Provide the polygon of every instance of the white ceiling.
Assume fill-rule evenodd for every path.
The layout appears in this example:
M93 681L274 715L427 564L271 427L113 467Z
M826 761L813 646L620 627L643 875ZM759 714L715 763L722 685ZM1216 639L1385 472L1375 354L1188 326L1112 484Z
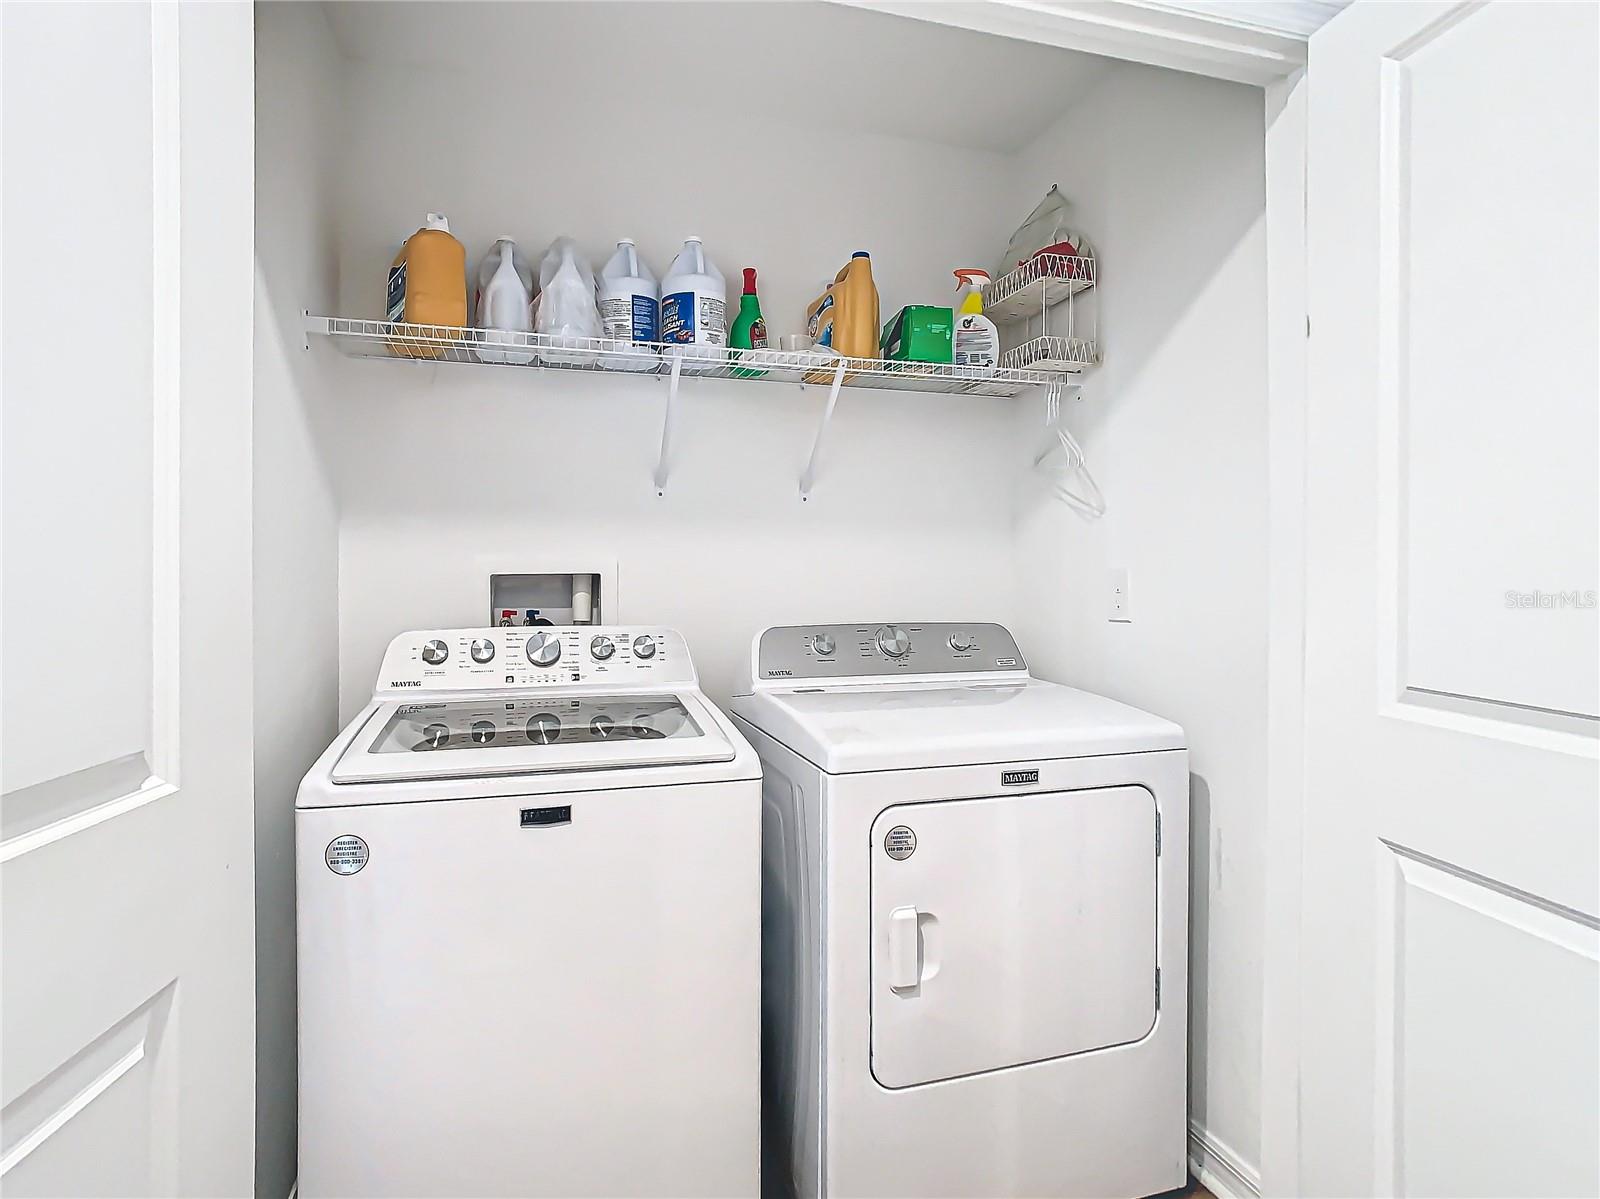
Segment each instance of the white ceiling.
M325 6L340 52L349 59L394 67L397 112L403 103L405 67L442 66L514 80L523 73L538 73L541 95L568 94L575 105L611 86L625 86L629 95L660 95L662 107L639 115L647 122L666 110L668 96L682 94L686 110L697 114L687 133L715 137L723 114L739 108L764 114L774 127L774 142L849 127L888 136L1011 153L1030 143L1116 65L1096 56L811 0L770 3L647 2L579 3L396 2L392 0L330 0ZM470 112L471 93L463 95L463 114ZM555 115L529 112L530 122Z
M1350 4L1353 0L1141 0L1147 7L1183 12L1211 19L1305 39Z

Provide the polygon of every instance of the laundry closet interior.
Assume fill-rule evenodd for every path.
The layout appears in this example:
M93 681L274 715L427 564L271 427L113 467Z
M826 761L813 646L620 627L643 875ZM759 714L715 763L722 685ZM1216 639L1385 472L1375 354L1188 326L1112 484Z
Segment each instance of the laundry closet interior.
M996 622L1011 629L1034 674L1117 699L1182 724L1190 751L1190 1141L1259 1169L1268 648L1267 104L1262 88L836 4L256 4L255 604L258 959L258 1193L287 1195L295 1172L293 795L305 768L367 700L386 645L403 630L488 625L508 578L592 575L607 623L646 622L683 633L709 698L723 704L747 681L752 635L769 625L887 619ZM465 246L469 273L502 234L536 262L552 239L569 235L595 269L628 237L658 278L691 234L726 276L732 310L742 268L757 268L769 336L803 333L807 304L857 249L870 252L885 323L904 305L952 305L957 267L995 268L1013 231L1055 184L1093 248L1095 283L1071 298L1083 368L1015 387L846 381L703 377L365 357L371 345L337 331L384 319L386 274L400 244L436 211ZM1082 491L1048 422L1055 411L1081 447L1106 507L1097 520L1057 497L1058 484Z

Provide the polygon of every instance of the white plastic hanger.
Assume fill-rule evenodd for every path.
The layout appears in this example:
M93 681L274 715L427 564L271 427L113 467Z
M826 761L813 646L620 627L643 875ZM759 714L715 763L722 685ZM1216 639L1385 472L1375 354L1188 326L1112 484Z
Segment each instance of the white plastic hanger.
M1107 511L1104 496L1088 467L1083 449L1064 424L1061 415L1061 397L1063 389L1058 383L1048 387L1046 403L1046 428L1052 439L1034 459L1035 469L1042 468L1058 448L1064 460L1062 465L1048 469L1053 477L1053 494L1085 518L1098 519Z

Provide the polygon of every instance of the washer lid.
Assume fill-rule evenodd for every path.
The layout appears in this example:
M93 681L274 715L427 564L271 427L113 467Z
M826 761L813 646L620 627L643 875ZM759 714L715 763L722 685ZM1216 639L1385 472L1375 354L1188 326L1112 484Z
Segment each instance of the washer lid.
M831 774L882 770L1095 756L1185 748L1184 731L1171 722L1101 696L1053 683L1029 679L1017 682L846 685L833 688L765 690L733 700L734 712Z
M627 695L493 695L479 698L379 705L331 771L334 784L485 777L559 771L578 771L731 761L737 752L699 697L691 693Z

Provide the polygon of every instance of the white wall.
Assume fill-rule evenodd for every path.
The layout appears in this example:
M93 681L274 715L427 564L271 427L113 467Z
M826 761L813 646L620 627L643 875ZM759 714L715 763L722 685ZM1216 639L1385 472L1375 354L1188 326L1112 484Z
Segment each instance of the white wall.
M847 391L841 400L814 497L802 504L797 485L826 391L687 381L675 463L664 499L650 486L666 384L648 380L481 370L434 364L340 362L341 709L348 717L367 697L387 640L407 627L479 623L487 609L488 573L599 553L621 564L621 618L677 624L689 638L711 694L723 699L738 687L753 632L772 621L903 617L914 620L1010 617L1009 487L1017 463L1008 438L1013 402ZM575 106L558 71L496 74L486 91L469 70L413 72L406 83L410 119L396 123L390 65L354 64L341 208L342 312L381 316L384 273L397 245L431 209L447 213L474 266L496 234L510 233L537 255L555 234L570 233L597 262L619 236L633 236L659 275L687 234L699 233L736 294L740 267L758 267L770 333L800 331L806 302L857 247L873 251L885 320L902 304L954 296L953 266L989 263L997 250L993 182L1010 168L1004 154L859 131L813 131L756 107L743 115L733 92L706 113L706 136L687 157L681 144L627 132L626 119L598 94ZM563 121L459 122L457 100L471 93L487 111L533 114L567 109Z
M254 562L256 762L257 1016L256 1193L268 1199L287 1197L296 1177L296 1008L293 805L299 778L336 731L337 595L337 516L325 455L330 396L325 367L304 349L302 308L332 303L336 282L329 166L338 111L337 62L321 6L265 2L256 6L257 131Z
M388 638L408 627L483 623L490 572L603 554L619 561L622 618L675 625L687 635L710 694L726 699L744 675L751 635L765 623L904 616L908 619L1010 618L1010 402L847 392L841 399L817 488L808 503L800 500L797 481L826 391L686 381L675 465L663 499L651 484L665 383L583 377L526 378L523 373L395 363L341 363L349 368L341 383L341 706L347 717L366 700Z
M1037 475L1022 481L1016 532L1017 634L1037 672L1147 708L1183 724L1191 747L1192 860L1191 1121L1253 1173L1260 1160L1260 1032L1265 818L1267 504L1263 98L1261 90L1131 65L1115 72L1020 156L1010 210L1024 214L1053 183L1060 183L1099 253L1103 367L1091 375L1082 400L1063 405L1109 504L1104 520L1088 523L1051 498ZM1108 570L1120 566L1131 571L1132 624L1107 622ZM1019 412L1021 453L1041 445L1042 411L1036 400Z

